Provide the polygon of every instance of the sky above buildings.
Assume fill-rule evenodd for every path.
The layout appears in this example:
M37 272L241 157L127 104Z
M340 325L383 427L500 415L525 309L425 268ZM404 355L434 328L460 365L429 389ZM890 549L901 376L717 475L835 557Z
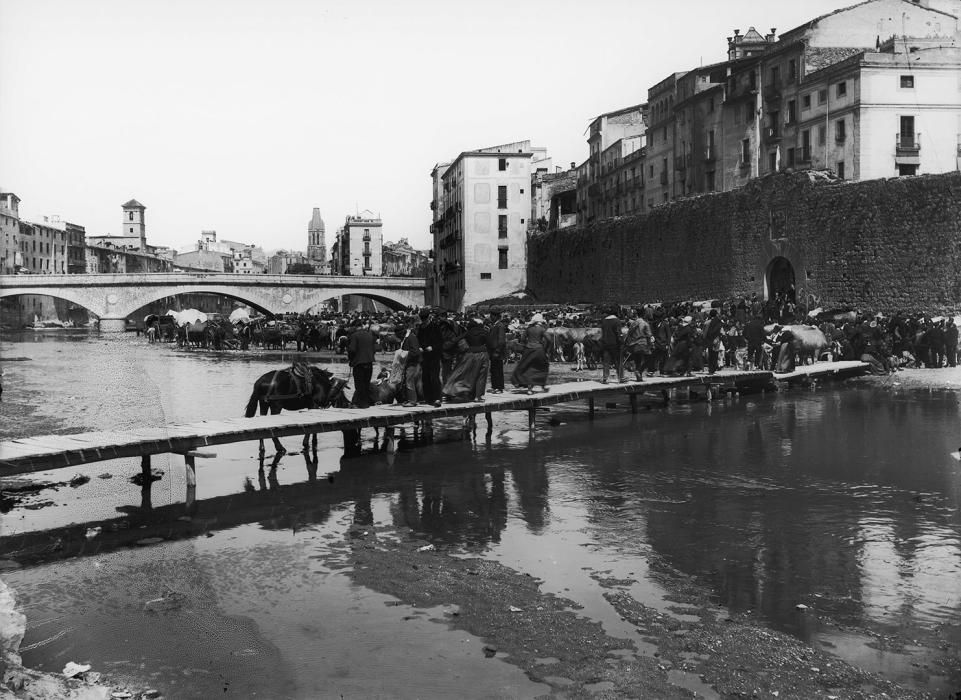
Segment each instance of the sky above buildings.
M0 188L21 197L21 216L31 221L50 214L84 225L91 236L121 233L121 204L134 197L146 206L148 242L183 249L199 239L201 230L216 230L219 238L277 248L305 249L312 207L320 207L329 235L350 214L367 209L383 217L385 241L406 237L418 248L430 247L431 167L466 150L530 138L564 168L587 157L586 126L596 114L645 101L648 88L669 74L724 60L732 29L784 32L821 14L852 4L854 0L809 0L805 3L699 0L666 3L643 0L489 0L473 3L438 0L123 0L0 0Z

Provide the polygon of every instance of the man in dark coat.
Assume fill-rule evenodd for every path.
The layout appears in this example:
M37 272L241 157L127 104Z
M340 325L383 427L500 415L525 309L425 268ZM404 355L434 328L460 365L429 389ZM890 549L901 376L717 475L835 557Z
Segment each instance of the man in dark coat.
M959 337L959 330L955 323L953 318L949 318L944 333L945 348L948 366L953 367L957 366L958 345Z
M367 408L371 405L370 388L375 349L375 340L372 332L357 319L353 323L353 330L350 335L347 346L348 360L352 370L354 385L353 405L358 408Z
M601 344L602 366L603 373L602 378L602 383L608 383L611 364L616 368L618 382L623 382L622 341L621 334L621 319L617 316L617 307L612 307L608 315L601 321Z
M939 320L932 327L928 334L930 349L931 367L940 368L943 364L945 349L945 333L942 325L943 321Z
M441 371L442 351L444 340L441 327L438 318L427 309L422 309L419 314L420 322L417 331L417 338L421 347L422 357L421 361L423 394L426 402L435 406L441 406L442 390Z
M710 310L709 320L705 332L705 342L708 349L708 373L713 374L718 370L719 366L722 324L721 320L716 309Z
M490 312L491 324L488 336L488 350L490 362L491 394L501 394L505 387L503 370L505 358L507 354L506 325L501 318L501 312L495 309Z
M743 332L743 336L747 344L748 360L750 369L754 370L758 370L762 369L763 349L763 345L766 339L764 323L762 318L755 316L745 326Z

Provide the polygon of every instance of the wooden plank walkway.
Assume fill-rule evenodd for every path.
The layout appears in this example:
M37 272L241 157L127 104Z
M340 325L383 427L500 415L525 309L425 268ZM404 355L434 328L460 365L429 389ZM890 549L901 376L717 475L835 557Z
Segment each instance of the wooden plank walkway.
M49 435L0 441L0 477L71 467L104 460L168 453L187 454L200 448L221 444L284 437L312 432L352 431L367 428L385 428L421 420L475 416L484 412L488 419L496 412L527 410L532 421L536 409L545 406L587 400L592 411L595 400L627 395L634 410L638 395L681 389L711 391L740 384L762 384L777 381L794 382L812 378L865 373L869 365L859 362L832 362L804 366L789 374L774 374L764 371L722 371L714 375L700 374L690 377L661 377L645 379L641 384L633 382L605 384L591 380L549 385L549 392L488 394L485 402L453 403L440 407L388 405L375 406L368 409L323 409L286 412L273 416L260 416L142 428L128 432L106 431L69 435Z

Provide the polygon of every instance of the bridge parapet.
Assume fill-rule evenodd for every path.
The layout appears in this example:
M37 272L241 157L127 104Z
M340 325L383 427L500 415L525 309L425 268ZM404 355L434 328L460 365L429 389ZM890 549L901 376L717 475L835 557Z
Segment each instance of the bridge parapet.
M227 273L138 273L134 274L19 275L0 276L0 297L28 294L47 295L64 299L87 309L102 320L123 320L141 308L164 297L190 293L208 293L231 297L269 314L300 313L328 299L353 294L369 297L395 307L420 306L425 304L426 278L289 275L243 275Z

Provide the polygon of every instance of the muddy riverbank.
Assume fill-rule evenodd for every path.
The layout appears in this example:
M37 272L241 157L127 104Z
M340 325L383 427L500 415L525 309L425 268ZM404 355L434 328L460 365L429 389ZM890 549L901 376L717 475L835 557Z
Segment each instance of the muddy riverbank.
M671 611L667 614L654 610L634 598L629 591L635 580L608 578L603 571L591 573L606 590L604 596L627 623L637 628L637 639L613 638L597 623L580 616L574 602L542 592L536 579L495 563L444 550L427 542L369 528L352 532L353 578L359 584L388 594L415 608L443 608L446 623L485 640L478 653L500 657L523 669L532 680L549 686L543 697L584 698L690 698L694 692L701 697L831 698L928 697L851 666L786 634L766 629L750 615L731 615L711 601L705 589L660 561L660 580L673 591ZM802 614L817 616L817 610L805 606ZM881 645L895 640L878 640Z

